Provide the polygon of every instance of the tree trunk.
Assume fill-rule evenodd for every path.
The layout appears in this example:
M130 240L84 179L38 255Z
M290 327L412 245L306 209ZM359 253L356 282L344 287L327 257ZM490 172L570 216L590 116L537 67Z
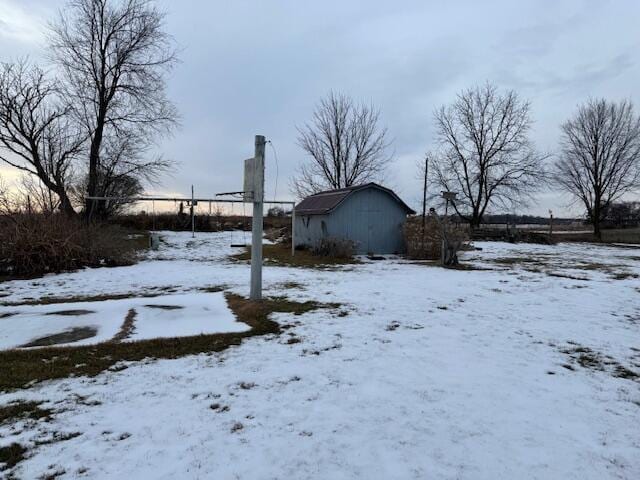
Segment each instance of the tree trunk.
M60 199L59 209L68 216L75 216L76 212L66 192L63 189L62 193L57 193Z
M97 124L91 143L89 157L89 172L87 188L87 196L90 197L97 196L99 165L99 154L102 141L104 125L104 115L100 115ZM97 211L99 206L96 200L85 200L85 219L90 220Z
M602 241L602 234L601 229L600 220L599 216L594 216L593 221L594 230L594 234L598 241Z
M593 211L592 220L594 228L594 234L598 241L602 241L601 224L601 213L602 211L600 201L600 195L596 195Z

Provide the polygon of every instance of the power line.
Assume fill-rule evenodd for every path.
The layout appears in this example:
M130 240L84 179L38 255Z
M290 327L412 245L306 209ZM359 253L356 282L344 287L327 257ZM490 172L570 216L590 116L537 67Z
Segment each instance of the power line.
M272 141L270 140L267 142L269 143L274 154L274 158L276 163L276 173L274 191L274 201L277 197L277 189L278 181L279 169L279 165L277 153Z

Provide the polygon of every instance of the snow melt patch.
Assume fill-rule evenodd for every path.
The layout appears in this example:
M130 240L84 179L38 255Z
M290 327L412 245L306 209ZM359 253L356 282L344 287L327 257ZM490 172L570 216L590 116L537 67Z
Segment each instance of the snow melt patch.
M89 328L97 330L95 336L65 343L58 343L58 346L81 345L95 344L111 340L119 330L129 310L133 308L136 312L133 334L127 339L132 341L163 337L174 337L227 332L240 332L248 330L249 326L236 320L234 314L228 309L223 293L196 293L167 295L150 298L136 298L85 302L7 307L0 307L0 350L15 348L25 345L37 339L60 334L81 328Z
M173 295L147 299L136 307L135 330L128 340L133 341L153 338L186 336L226 332L241 332L249 330L249 326L238 321L228 307L222 293L191 293L187 294Z

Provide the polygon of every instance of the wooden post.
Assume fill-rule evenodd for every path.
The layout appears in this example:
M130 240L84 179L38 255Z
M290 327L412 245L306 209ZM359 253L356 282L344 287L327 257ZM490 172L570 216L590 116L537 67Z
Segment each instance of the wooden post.
M250 300L262 300L262 247L263 223L264 172L265 137L261 135L255 135L255 142L253 192L252 198L253 204L252 229L251 264Z

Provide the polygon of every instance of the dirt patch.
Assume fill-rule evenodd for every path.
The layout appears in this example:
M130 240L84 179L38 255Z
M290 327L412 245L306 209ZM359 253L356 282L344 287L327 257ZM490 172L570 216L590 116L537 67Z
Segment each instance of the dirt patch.
M227 293L225 298L229 307L234 313L238 321L244 322L252 328L248 331L210 334L187 337L161 338L128 342L108 342L87 346L70 346L33 349L0 351L0 363L3 367L3 373L0 377L0 391L5 391L29 387L41 381L82 375L93 376L121 362L136 361L148 358L169 359L195 354L221 351L233 345L240 345L244 339L249 337L280 333L279 324L268 317L275 312L290 313L298 315L318 308L338 308L339 304L328 304L317 302L298 302L281 297L269 298L259 301L251 301L238 295Z
M18 314L18 312L7 312L0 314L0 319L8 318L12 316L14 316Z
M97 333L97 328L89 326L82 327L77 327L55 334L42 337L35 339L30 342L19 347L19 348L42 347L71 343L94 337Z
M574 276L575 275L566 274L555 272L546 272L548 276L560 278L564 278L574 280L585 281L589 281L590 279L589 278Z
M95 311L80 309L77 309L73 310L65 310L50 312L48 312L44 315L51 315L72 316L80 316L89 314L96 313Z
M177 310L185 308L183 306L175 305L162 305L146 304L148 305L144 305L144 307L153 309L170 310Z

